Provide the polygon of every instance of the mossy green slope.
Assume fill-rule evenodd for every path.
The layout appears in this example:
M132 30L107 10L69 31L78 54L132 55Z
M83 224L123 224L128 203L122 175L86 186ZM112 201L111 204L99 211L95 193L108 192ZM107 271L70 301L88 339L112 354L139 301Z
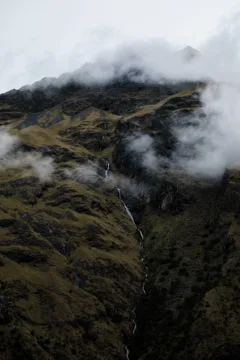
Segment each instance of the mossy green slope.
M4 169L0 175L0 359L50 359L93 359L124 359L124 339L129 338L132 331L132 310L139 297L144 277L140 256L140 246L136 227L126 213L114 187L102 180L96 185L77 182L64 175L86 161L97 162L102 173L100 177L104 178L105 158L110 162L120 138L126 133L125 128L143 130L152 125L152 114L164 111L170 114L177 109L195 110L196 105L191 96L193 90L173 95L171 91L162 91L157 87L140 89L134 86L122 90L121 85L117 91L80 90L74 94L63 96L59 102L38 98L30 103L21 101L21 95L0 98L0 122L10 133L20 137L23 151L40 153L53 157L56 167L52 182L40 183L33 171L28 169ZM172 218L168 217L159 220L156 214L145 208L146 218L145 230L149 237L154 233L162 234L172 222ZM181 99L181 105L172 104L173 99ZM151 243L147 240L146 245L152 253ZM153 277L159 277L148 265ZM186 221L175 218L176 224ZM116 163L111 167L121 170ZM156 255L162 252L156 248Z
M123 356L122 332L131 330L131 308L141 283L141 268L138 256L139 246L135 236L136 229L127 216L113 189L101 188L96 190L69 180L58 181L44 186L34 177L18 177L6 183L6 173L1 184L1 271L0 276L1 292L1 348L2 358L9 354L10 358L58 359L114 358Z
M0 245L1 258L0 287L0 359L124 359L123 334L130 334L132 327L132 309L136 301L143 277L139 254L140 249L135 226L127 215L115 189L106 183L96 186L78 183L64 176L65 170L70 170L89 160L97 162L105 157L110 157L115 142L108 143L114 136L114 132L119 116L91 108L72 118L54 107L37 116L37 121L28 122L30 115L26 114L20 119L9 121L9 133L19 136L24 151L47 154L54 158L56 169L51 183L42 184L30 169L6 169L0 172L1 196ZM104 133L108 140L101 149L101 139ZM55 116L60 118L59 122L51 123ZM102 175L103 177L105 164L102 160Z

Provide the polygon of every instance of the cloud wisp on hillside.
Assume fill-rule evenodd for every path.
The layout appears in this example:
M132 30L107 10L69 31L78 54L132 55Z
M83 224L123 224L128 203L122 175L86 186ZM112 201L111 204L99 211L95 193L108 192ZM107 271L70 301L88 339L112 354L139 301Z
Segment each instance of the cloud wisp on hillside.
M65 171L65 176L70 179L89 186L103 186L107 188L116 189L120 188L129 194L135 197L147 197L148 191L147 187L142 183L138 183L133 179L131 179L123 175L109 171L108 175L106 178L101 166L95 162L90 161L87 163L79 165L73 169Z
M47 182L51 180L54 172L54 163L52 158L48 156L43 156L42 154L33 152L24 152L18 148L21 143L18 137L8 134L4 129L0 131L0 172L9 169L23 169L24 173L27 174L31 171L38 177L41 182Z
M220 84L214 83L207 86L201 95L202 109L194 112L185 119L181 117L181 121L177 126L173 126L171 130L176 139L176 147L170 158L163 157L155 151L155 139L148 135L138 133L128 139L128 150L136 154L140 157L142 166L150 173L159 171L161 168L174 169L184 169L188 174L205 178L218 178L222 176L226 168L240 164L240 122L239 118L240 110L240 87L231 84L223 83Z
M179 147L175 155L175 160L178 165L184 168L191 174L202 175L206 177L216 177L221 176L226 168L240 163L240 120L239 122L240 106L239 102L240 96L240 88L236 86L228 84L212 84L206 88L201 97L205 117L199 116L198 112L191 118L192 124L175 130L178 139ZM190 149L187 155L184 149Z

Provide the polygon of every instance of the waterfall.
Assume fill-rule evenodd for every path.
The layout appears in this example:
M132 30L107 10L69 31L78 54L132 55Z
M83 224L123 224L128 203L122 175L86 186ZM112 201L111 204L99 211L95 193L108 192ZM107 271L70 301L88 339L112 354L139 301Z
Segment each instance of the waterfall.
M136 316L136 312L135 314L136 307L134 307L133 311L132 309L133 316L134 314L133 318L133 322L134 326L133 331L133 335L134 335L137 329Z
M129 358L130 353L128 348L129 347L125 346L125 350L126 358L128 360L130 360L130 356Z
M134 218L125 202L123 200L121 194L121 189L117 187L116 187L118 194L118 196L122 203L127 214L132 221L136 226L138 232L140 236L141 240L140 242L141 250L144 251L143 243L144 239L144 236L142 232L137 226L135 222ZM133 321L132 319L133 325L133 330L132 334L135 335L136 330L137 330L136 313L136 307L134 307L133 311L132 309L133 317ZM109 162L106 159L105 161L106 166L105 173L105 178L109 177L108 176L108 173L110 166ZM126 344L125 347L125 355L127 360L130 360L130 353L129 349ZM147 274L145 271L145 280L142 286L142 290L144 295L146 295L145 285L147 281ZM144 254L141 259L142 264L144 261Z
M119 198L123 204L124 207L126 212L134 224L136 225L133 217L129 209L125 203L122 199L121 194L121 189L119 188L117 188Z
M106 165L105 174L105 178L109 177L108 176L108 173L110 166L109 162L106 160L105 161Z

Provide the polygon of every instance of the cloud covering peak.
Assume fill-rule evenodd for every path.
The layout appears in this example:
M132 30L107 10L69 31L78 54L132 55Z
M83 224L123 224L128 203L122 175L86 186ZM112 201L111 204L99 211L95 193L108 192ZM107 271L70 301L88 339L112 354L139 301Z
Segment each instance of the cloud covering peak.
M169 49L174 52L188 45L198 48L208 60L210 52L212 61L215 65L209 64L209 60L198 69L197 75L209 76L219 60L219 53L224 63L228 55L232 60L232 53L234 42L239 38L238 33L236 16L225 22L222 29L216 29L223 14L232 12L235 5L239 5L237 0L203 0L199 3L195 3L189 0L161 2L153 0L147 2L131 1L124 0L120 3L105 0L100 3L96 0L85 1L71 0L67 2L62 0L43 0L39 2L11 0L2 4L0 17L1 25L4 30L0 35L1 54L0 65L0 73L1 77L0 92L30 84L44 77L57 77L63 73L68 73L80 68L86 63L94 63L94 75L97 80L109 79L112 75L114 63L120 58L126 63L126 56L133 54L138 56L140 62L150 75L167 75L171 73L179 78L179 70L174 61L170 61L171 68L167 67L169 60ZM230 29L231 36L227 36L226 29ZM191 77L196 69L192 68ZM201 46L205 43L211 46ZM128 59L127 64L134 59Z

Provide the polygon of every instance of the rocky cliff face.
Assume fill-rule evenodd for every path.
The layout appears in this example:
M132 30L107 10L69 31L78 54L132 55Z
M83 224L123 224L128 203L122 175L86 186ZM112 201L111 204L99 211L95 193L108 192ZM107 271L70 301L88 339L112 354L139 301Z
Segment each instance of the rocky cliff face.
M0 116L1 134L12 139L19 139L1 159L0 180L0 359L79 359L126 359L126 345L130 352L129 359L239 359L240 331L238 317L238 304L240 300L238 268L240 261L238 246L239 242L240 171L236 168L227 171L220 181L210 182L188 176L183 170L169 168L167 159L171 159L178 143L171 128L188 118L189 114L200 109L199 88L195 83L164 86L136 84L123 80L102 87L82 87L72 84L59 89L13 91L0 96ZM137 137L142 133L151 141L155 154L165 160L157 171L147 171L140 153L128 150ZM52 176L43 176L51 158ZM144 234L144 250L140 244L141 238L137 226ZM126 205L135 219L135 225L126 210Z

